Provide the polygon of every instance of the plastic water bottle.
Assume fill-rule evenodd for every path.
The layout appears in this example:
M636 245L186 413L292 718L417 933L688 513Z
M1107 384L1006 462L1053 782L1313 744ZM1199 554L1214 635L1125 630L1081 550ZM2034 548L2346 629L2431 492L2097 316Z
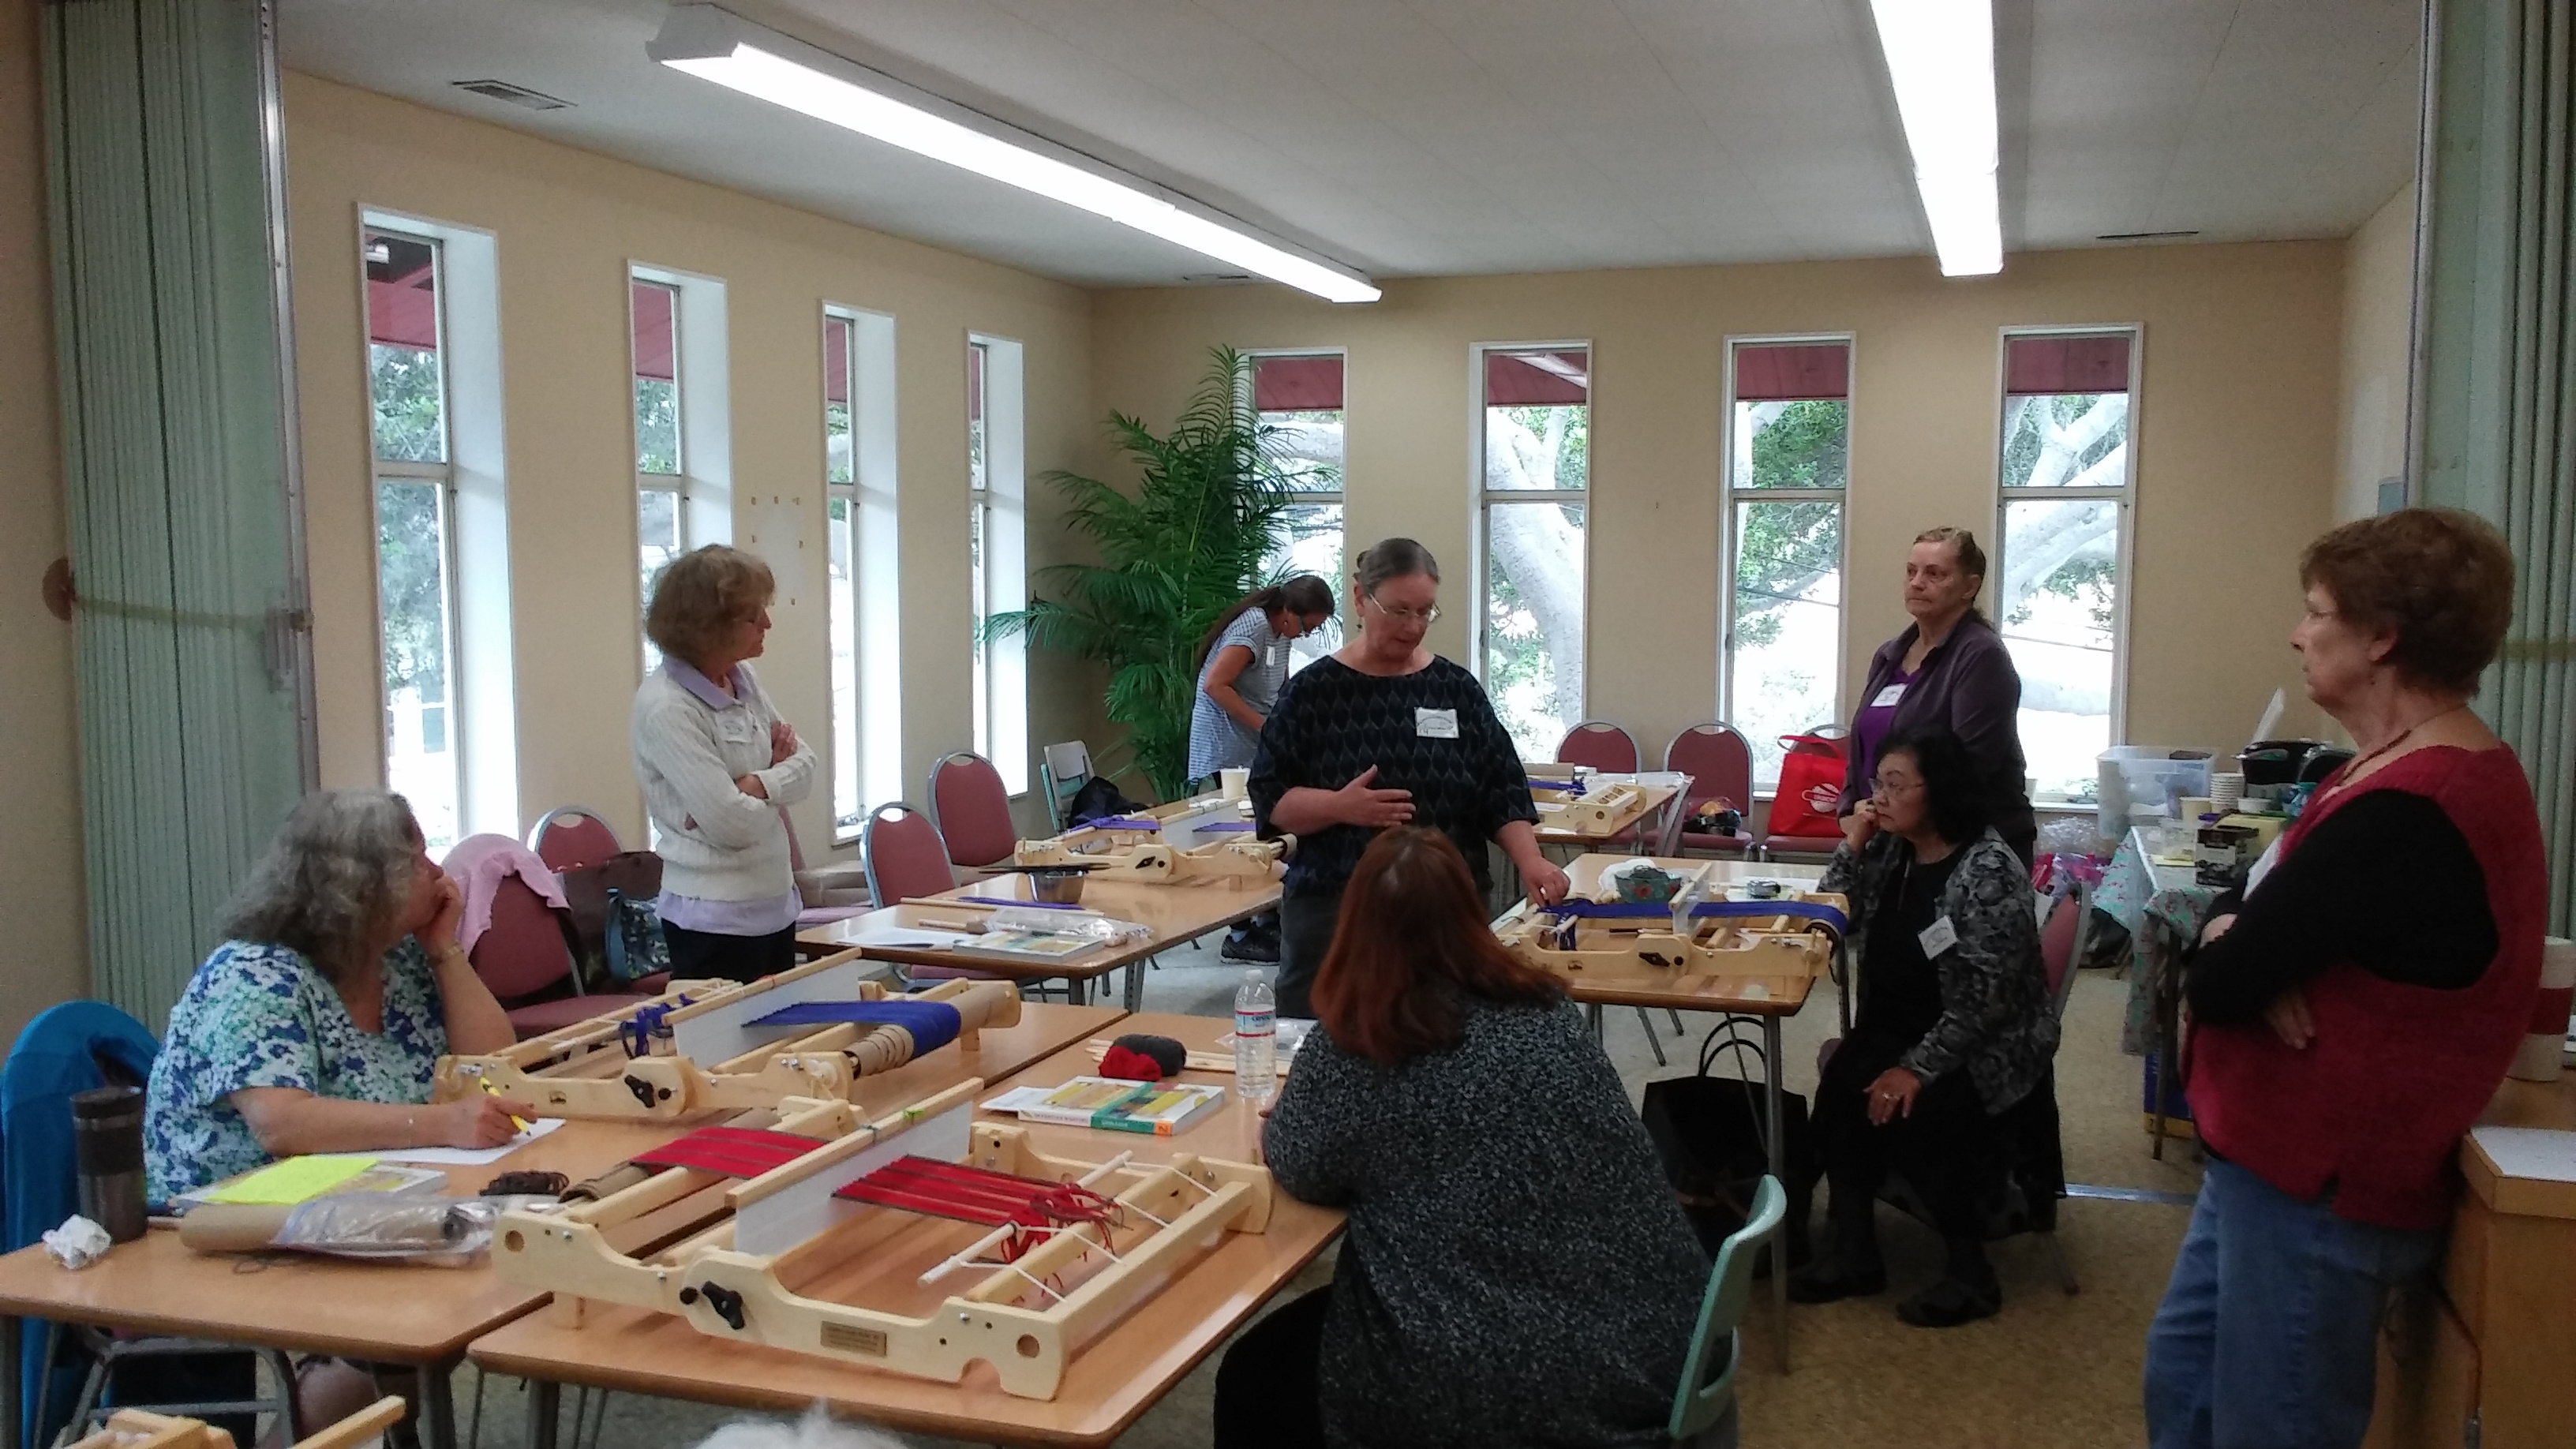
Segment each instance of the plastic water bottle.
M1276 1086L1276 1010L1274 993L1259 970L1247 971L1234 1000L1234 1045L1237 1096L1256 1103L1267 1098Z

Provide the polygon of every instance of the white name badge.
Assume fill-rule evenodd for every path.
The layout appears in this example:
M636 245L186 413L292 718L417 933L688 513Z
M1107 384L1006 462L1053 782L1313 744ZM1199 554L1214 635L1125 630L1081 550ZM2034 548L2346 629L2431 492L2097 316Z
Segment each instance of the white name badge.
M1931 925L1918 933L1918 941L1927 959L1935 958L1957 946L1959 937L1950 919L1945 913Z
M2248 897L2257 889L2279 861L2281 849L2280 841L2277 836L2249 870L2245 893Z
M1891 708L1897 705L1904 693L1907 686L1899 682L1885 686L1872 701L1872 708Z
M1459 737L1457 711L1453 709L1416 708L1416 734L1420 738L1454 739Z

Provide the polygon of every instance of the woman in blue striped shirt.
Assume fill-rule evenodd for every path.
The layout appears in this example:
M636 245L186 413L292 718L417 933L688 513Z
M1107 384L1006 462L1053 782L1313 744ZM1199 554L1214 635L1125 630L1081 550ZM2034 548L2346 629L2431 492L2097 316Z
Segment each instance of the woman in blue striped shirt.
M1199 671L1192 718L1188 771L1193 781L1212 781L1224 769L1250 767L1262 728L1288 675L1288 642L1310 634L1336 613L1332 587L1313 575L1300 575L1244 596L1218 618L1198 646ZM1278 961L1277 914L1267 913L1237 926L1219 950L1226 959L1265 963Z

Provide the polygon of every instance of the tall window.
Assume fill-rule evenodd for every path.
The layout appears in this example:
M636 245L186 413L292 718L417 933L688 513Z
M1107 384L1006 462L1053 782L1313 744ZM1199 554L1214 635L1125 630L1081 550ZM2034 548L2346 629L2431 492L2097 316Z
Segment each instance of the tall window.
M853 381L857 372L855 319L828 310L823 319L825 396L824 422L834 819L837 834L857 829L865 807L862 796L857 574L857 464Z
M1271 430L1274 456L1296 498L1286 512L1284 528L1264 568L1279 577L1310 573L1324 580L1340 598L1346 576L1344 528L1344 358L1340 355L1257 355L1253 364L1252 403L1258 423ZM1290 645L1290 672L1338 650L1342 641L1339 617Z
M631 280L632 363L640 559L639 598L649 606L656 572L690 547L681 415L678 287L639 278ZM646 672L659 666L659 652L647 638L644 645Z
M2136 333L2125 330L2008 333L2001 435L1999 545L1994 556L1996 617L2023 683L2019 727L2028 769L2043 800L2088 799L2098 778L2096 756L2119 738L2127 523L2133 496L2133 457L2129 444L2136 380Z
M1783 751L1779 738L1840 717L1841 629L1840 602L1849 428L1850 341L1842 339L1735 342L1731 347L1726 516L1731 542L1722 715L1748 738L1757 788L1777 785Z
M1028 789L1029 755L1024 642L1019 635L987 642L984 631L991 615L1018 612L1027 606L1025 547L1025 474L1023 428L1023 351L1019 342L978 336L968 339L969 563L974 632L972 665L975 748L993 763L1011 794Z
M1482 600L1478 648L1483 680L1500 716L1526 760L1551 760L1565 731L1584 718L1586 526L1587 522L1589 348L1579 345L1479 349Z
M440 851L458 839L462 791L454 641L456 617L454 523L456 497L450 467L446 369L441 343L440 243L370 228L362 233L367 304L387 786L409 798L430 847Z

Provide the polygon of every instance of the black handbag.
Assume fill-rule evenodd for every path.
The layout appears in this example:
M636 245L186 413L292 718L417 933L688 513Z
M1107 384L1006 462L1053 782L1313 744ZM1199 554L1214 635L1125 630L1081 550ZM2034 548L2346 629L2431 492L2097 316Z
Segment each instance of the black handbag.
M1694 1075L1649 1081L1640 1114L1686 1216L1712 1257L1726 1238L1744 1227L1760 1180L1770 1172L1766 1134L1768 1085L1752 1078L1751 1067L1764 1059L1759 1045L1743 1033L1751 1019L1728 1016L1704 1037ZM1784 1091L1781 1107L1790 1266L1802 1266L1810 1252L1807 1220L1814 1182L1807 1098ZM1710 1076L1713 1064L1731 1052L1742 1076Z

